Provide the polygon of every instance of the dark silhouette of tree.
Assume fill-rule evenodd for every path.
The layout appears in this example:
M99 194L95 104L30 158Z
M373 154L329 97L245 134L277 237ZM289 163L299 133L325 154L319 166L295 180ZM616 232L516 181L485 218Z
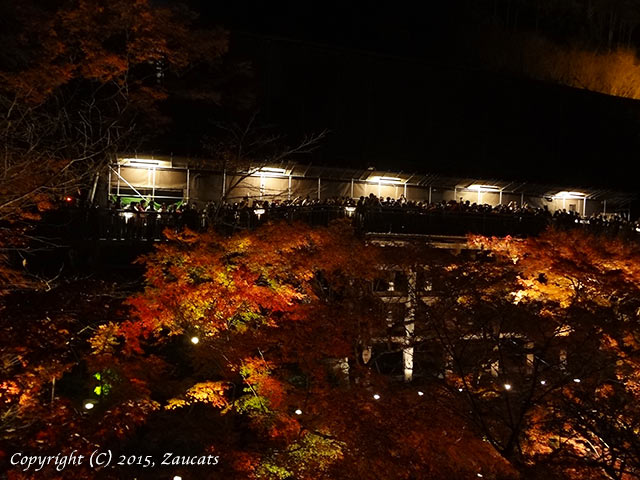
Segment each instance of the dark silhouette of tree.
M4 47L0 57L0 141L3 146L0 156L0 256L24 244L23 229L39 219L43 212L56 208L63 199L73 202L92 202L99 173L117 152L129 149L152 131L167 122L158 106L171 92L165 82L199 65L217 65L227 49L227 33L221 30L207 31L196 28L194 14L181 6L158 6L149 1L134 2L62 1L44 3L28 2L1 2L2 20L5 27L0 34Z
M257 111L247 118L244 122L216 122L213 131L204 138L203 142L209 158L201 161L201 166L223 172L224 180L228 179L217 205L238 197L237 192L240 187L248 188L247 179L266 168L285 168L295 163L318 148L327 135L326 131L309 134L290 145L285 136L272 126L259 124ZM251 196L263 196L258 187L254 187L256 191L250 191ZM283 191L276 191L274 195L283 195Z

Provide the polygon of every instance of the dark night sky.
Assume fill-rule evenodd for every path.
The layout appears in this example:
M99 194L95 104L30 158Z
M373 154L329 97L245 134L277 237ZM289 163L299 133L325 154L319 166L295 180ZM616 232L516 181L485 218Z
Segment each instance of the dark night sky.
M328 128L332 133L310 160L319 164L459 174L464 176L495 177L533 181L619 187L635 190L635 182L628 170L640 148L640 103L484 70L481 66L464 64L464 51L474 46L465 43L464 31L474 27L476 11L459 9L463 2L444 2L448 6L422 11L398 2L386 7L362 6L347 2L299 2L281 3L237 1L222 4L194 0L193 7L201 12L204 22L224 24L232 33L230 58L250 60L254 66L257 103L262 121L275 124L292 137ZM193 124L182 125L194 135L203 123L197 114Z

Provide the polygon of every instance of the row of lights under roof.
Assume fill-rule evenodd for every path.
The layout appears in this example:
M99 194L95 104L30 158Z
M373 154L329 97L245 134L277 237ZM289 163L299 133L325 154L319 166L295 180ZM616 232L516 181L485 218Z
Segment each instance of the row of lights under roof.
M120 158L118 163L134 167L152 168L159 167L171 168L171 161L157 159L139 158ZM287 168L262 166L264 167L255 168L250 171L251 175L271 176L275 177L288 176L289 174ZM398 177L388 176L371 176L365 180L370 183L388 184L389 185L409 183L408 181ZM472 184L465 187L469 190L474 190L486 192L498 192L503 189L496 185ZM572 198L576 197L580 198L586 196L584 192L562 191L554 195L556 198Z

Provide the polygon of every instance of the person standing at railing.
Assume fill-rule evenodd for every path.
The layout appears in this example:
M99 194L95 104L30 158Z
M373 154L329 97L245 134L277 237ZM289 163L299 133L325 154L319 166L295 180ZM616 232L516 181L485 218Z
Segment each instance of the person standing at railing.
M135 233L137 218L137 214L138 208L137 202L131 202L125 209L123 215L125 223L125 239L130 239L135 238Z
M146 231L145 235L147 240L150 241L154 240L158 236L157 227L157 213L154 204L153 199L149 204L144 215L146 216Z

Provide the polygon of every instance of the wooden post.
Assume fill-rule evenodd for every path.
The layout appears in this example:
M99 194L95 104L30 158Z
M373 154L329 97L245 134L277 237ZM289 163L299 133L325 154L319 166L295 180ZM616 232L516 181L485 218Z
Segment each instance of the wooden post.
M189 203L190 191L190 172L189 168L187 168L186 173L186 200L187 204Z
M403 361L404 382L409 382L413 380L414 360L414 349L413 344L415 328L415 310L417 302L417 293L416 289L417 283L417 273L412 270L409 272L408 285L408 299L406 303L407 313L404 322L405 333L402 353Z

